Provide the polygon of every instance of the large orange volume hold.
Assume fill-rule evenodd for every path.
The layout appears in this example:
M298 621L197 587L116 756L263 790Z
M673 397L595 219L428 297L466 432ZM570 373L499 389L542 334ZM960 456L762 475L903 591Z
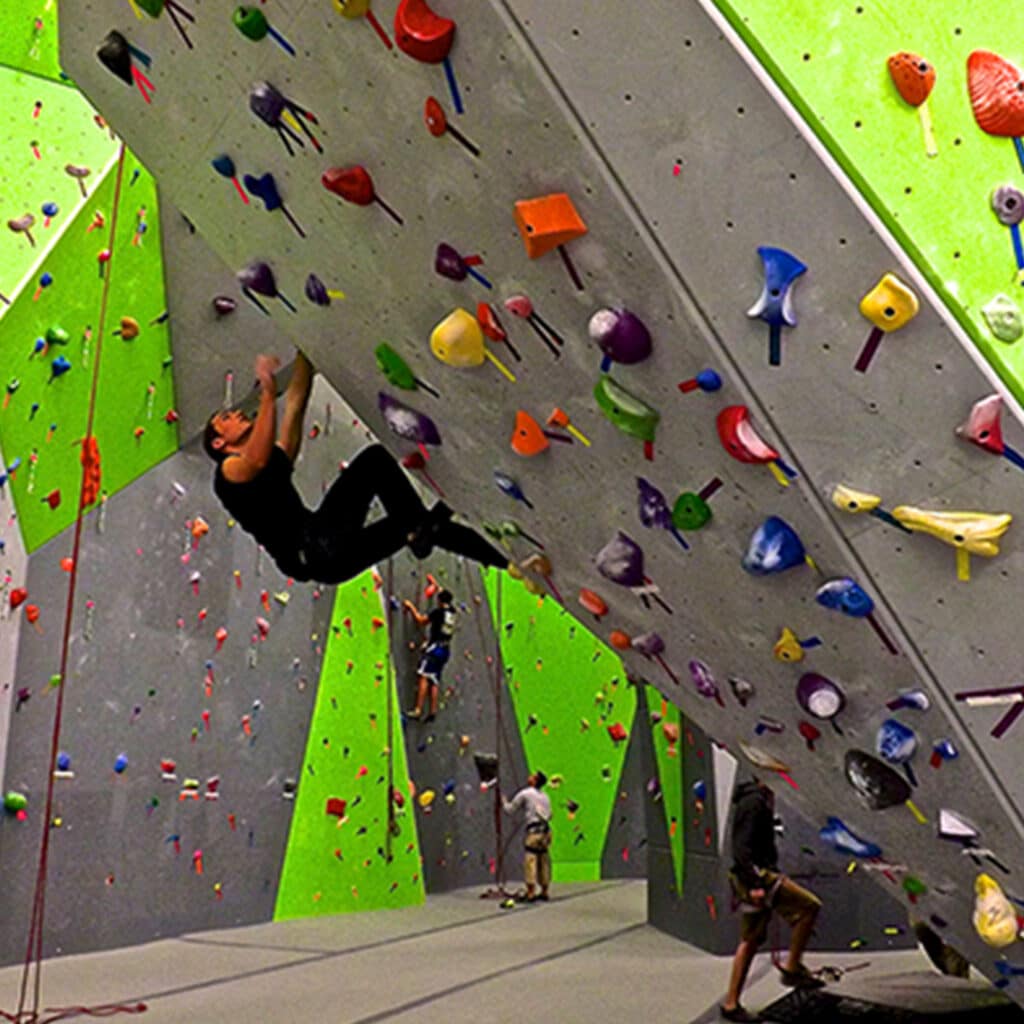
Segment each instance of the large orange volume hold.
M1024 136L1024 75L1018 67L996 54L982 49L971 53L968 59L968 86L972 108L976 122L983 131L994 136L1014 138Z
M517 201L514 210L515 220L530 259L536 259L569 242L587 233L587 227L568 195L563 192L542 197Z

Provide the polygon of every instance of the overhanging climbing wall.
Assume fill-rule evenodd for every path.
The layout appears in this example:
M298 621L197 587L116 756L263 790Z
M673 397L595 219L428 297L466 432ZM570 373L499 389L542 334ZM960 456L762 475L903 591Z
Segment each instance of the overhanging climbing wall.
M655 628L665 638L667 671L628 652L628 667L658 685L720 743L772 755L794 785L793 800L819 825L834 813L909 871L892 876L983 970L996 977L995 956L971 930L972 886L982 864L1013 892L1020 872L1021 784L1006 744L988 737L995 713L961 708L956 690L1012 683L1021 557L1016 527L1006 536L1000 562L975 565L971 583L956 583L951 551L926 536L903 536L877 518L838 518L822 495L839 481L883 494L888 505L1013 510L1023 482L1016 471L954 439L953 429L991 387L927 303L908 329L885 343L867 375L852 370L868 330L857 302L896 261L697 5L656 0L625 19L617 6L523 0L442 7L460 22L452 59L467 109L456 125L480 147L481 159L423 127L423 102L432 92L448 101L441 70L386 51L367 26L308 3L277 14L274 26L296 44L297 55L240 36L226 12L197 11L193 51L183 48L168 21L140 21L87 0L65 0L65 63L92 100L124 134L172 197L232 267L267 260L296 312L273 300L272 313L382 437L374 347L386 339L444 396L402 395L437 421L444 441L429 469L457 508L479 521L515 516L548 547L558 589L571 603L581 586L598 590L611 607L607 623L633 637ZM524 322L504 316L522 358L514 385L490 367L457 371L430 357L429 331L454 308L491 296L470 279L457 285L433 273L434 250L441 241L483 257L498 300L523 291L567 342L556 363ZM599 307L620 302L642 316L656 340L649 361L615 369L616 379L661 412L654 464L644 462L641 440L620 435L594 408L599 352L586 339L586 320ZM854 575L877 600L877 623L898 653L891 653L865 622L826 611L813 600L822 576L808 565L754 579L739 566L752 531L771 513L793 525L823 576ZM921 736L914 801L927 823L917 824L907 808L869 811L842 778L846 751L873 748L877 729L892 713ZM576 292L554 253L529 263L511 217L514 201L559 190L570 192L590 230L569 247L586 289ZM767 244L792 249L811 269L795 290L800 326L786 334L781 368L766 365L767 326L744 316L763 284L755 248ZM673 497L721 478L709 527L691 535L688 553L665 530L645 531L636 518L636 475L640 473ZM782 490L766 469L730 460L716 438L715 415L729 404L748 404L758 430L780 446L802 475L797 485ZM276 134L248 113L248 89L264 78L319 118L323 156L306 146L289 158ZM598 576L592 559L619 529L641 542L670 615ZM594 447L558 445L525 460L508 449L517 408L544 420L555 405L566 410ZM209 162L227 152L247 174L273 172L286 204L309 237L299 238L283 215L245 207ZM112 27L154 57L152 106L95 61L95 50ZM328 166L366 166L381 197L406 219L401 228L380 208L343 204L318 184ZM837 681L846 695L840 733L808 719L793 691L805 667ZM1011 873L935 835L941 807L969 816L983 843ZM824 641L798 666L773 660L772 648L783 626ZM726 379L720 394L679 393L675 385L711 363ZM310 271L349 296L324 308L301 300ZM491 484L496 467L517 477L536 509L515 505ZM886 708L900 691L921 687L930 710ZM960 758L928 766L930 747L947 738ZM711 667L721 704L705 672L696 688L686 663L695 657ZM611 40L626 59L594 61ZM376 9L389 25L395 4Z

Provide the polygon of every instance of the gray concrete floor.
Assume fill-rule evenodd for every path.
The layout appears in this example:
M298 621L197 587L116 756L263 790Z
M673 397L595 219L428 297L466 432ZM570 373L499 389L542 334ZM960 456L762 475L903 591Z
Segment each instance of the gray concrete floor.
M43 1006L146 1002L147 1013L112 1019L148 1024L256 1024L369 1024L376 1021L425 1022L482 1022L492 1024L542 1020L555 1024L598 1024L606 1021L707 1022L719 1019L715 1009L728 981L729 958L710 956L646 926L646 883L630 881L557 886L553 902L503 911L471 889L432 897L421 907L207 932L109 952L56 959L43 965ZM811 965L871 963L870 969L847 976L839 985L852 989L914 976L931 988L948 980L932 974L918 952L860 953L810 957ZM766 955L757 959L744 1003L753 1008L766 1006L784 994ZM19 968L0 969L0 1010L15 1010Z

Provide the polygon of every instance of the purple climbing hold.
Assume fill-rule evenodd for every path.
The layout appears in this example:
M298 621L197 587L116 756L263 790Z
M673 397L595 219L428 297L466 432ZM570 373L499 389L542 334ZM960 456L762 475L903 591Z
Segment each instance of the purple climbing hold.
M697 659L689 661L688 667L695 687L699 695L708 699L714 699L721 707L725 706L717 683L711 670L707 664Z
M601 372L607 372L613 363L634 364L649 358L652 348L652 340L649 330L638 316L625 308L604 308L592 315L587 329L591 338L601 349L604 354L601 366Z
M237 307L236 301L232 298L228 296L219 295L214 297L212 304L215 311L218 316L225 316L235 311Z
M378 408L388 426L397 436L420 445L440 446L442 443L440 434L432 419L381 391L378 396Z
M268 264L264 262L253 262L238 272L237 277L242 287L268 297L274 297L278 294L276 280L272 271Z
M436 247L434 266L435 272L442 276L455 281L464 281L468 275L468 269L461 255L449 244L442 242Z
M304 292L307 298L316 305L323 306L328 306L332 303L325 284L316 274L310 273L307 278L305 283Z
M634 637L631 642L632 648L642 654L649 657L653 657L664 653L665 649L665 644L663 638L656 632L650 631Z
M620 585L628 587L642 587L645 583L643 551L638 544L622 531L617 531L613 539L600 550L595 558L596 567L602 576Z

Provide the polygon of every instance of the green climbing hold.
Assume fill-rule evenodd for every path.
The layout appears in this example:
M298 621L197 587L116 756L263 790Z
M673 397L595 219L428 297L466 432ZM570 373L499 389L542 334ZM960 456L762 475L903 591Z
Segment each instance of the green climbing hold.
M1012 343L1018 340L1024 333L1024 321L1019 308L1013 300L1004 294L1000 293L981 309L984 320L989 329L996 338L1006 343Z
M375 355L378 367L392 385L403 390L417 390L417 381L410 368L403 358L387 343L381 343L375 350Z
M160 15L164 7L165 0L136 0L137 6L151 17L156 18Z
M677 499L672 509L671 517L673 525L679 530L697 530L706 525L712 516L711 508L705 499L693 492L683 492Z
M66 330L59 326L54 325L46 330L45 339L48 345L58 344L61 345L67 345L70 340L70 336Z
M647 442L653 443L660 414L642 400L633 395L607 375L603 375L594 388L594 395L601 410L610 421L623 432Z
M260 41L267 36L269 29L267 18L259 8L244 5L236 8L232 16L233 23L246 37L254 41Z
M919 879L914 876L908 875L903 879L902 886L904 891L908 896L916 898L927 893L927 886Z
M9 791L5 794L4 801L4 808L6 812L13 814L23 811L28 807L28 799L24 794L14 791Z

